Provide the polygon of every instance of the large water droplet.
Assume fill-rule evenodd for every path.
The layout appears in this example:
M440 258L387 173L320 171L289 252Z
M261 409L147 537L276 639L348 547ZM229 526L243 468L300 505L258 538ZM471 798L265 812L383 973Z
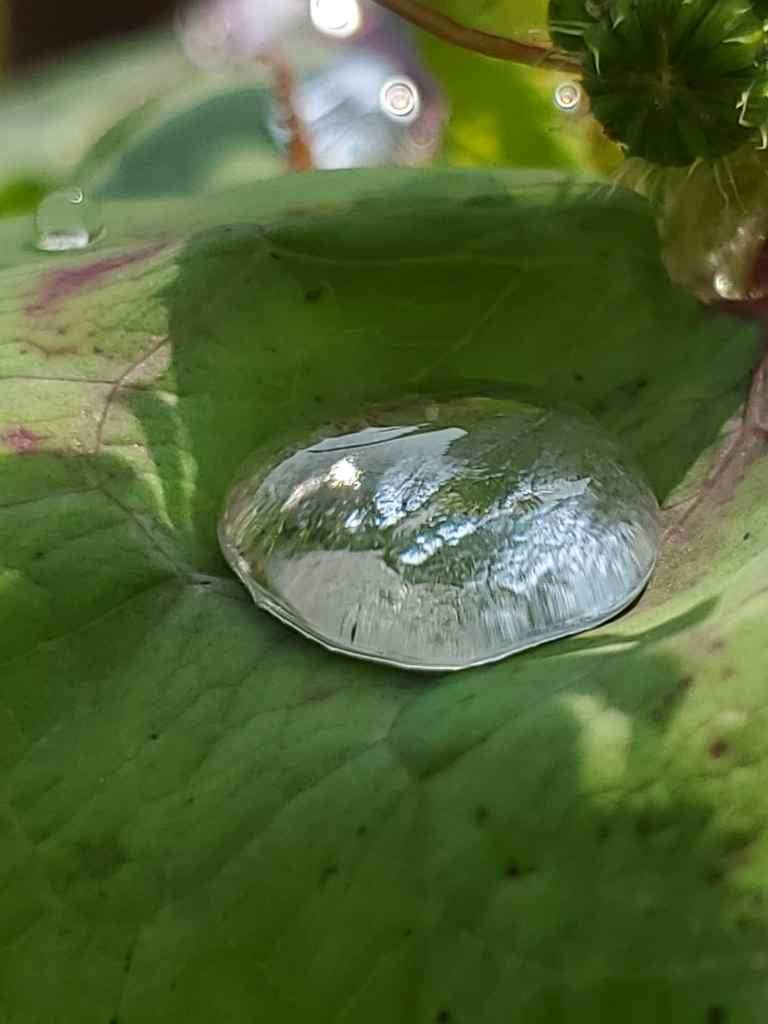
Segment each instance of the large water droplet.
M658 509L653 493L613 440L589 419L504 399L467 397L440 402L417 400L374 411L358 422L322 432L286 450L250 460L230 494L219 526L224 555L259 605L303 634L340 653L418 670L452 670L495 661L515 652L601 624L630 604L649 580L659 545Z
M61 252L85 249L103 237L104 231L100 203L88 195L79 187L71 187L52 192L43 199L39 205L36 214L37 248L49 252Z

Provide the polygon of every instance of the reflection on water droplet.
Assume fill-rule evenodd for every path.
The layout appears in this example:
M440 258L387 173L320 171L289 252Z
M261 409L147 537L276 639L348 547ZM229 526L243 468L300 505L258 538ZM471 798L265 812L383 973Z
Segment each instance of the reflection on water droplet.
M411 669L443 672L495 661L515 652L598 625L625 608L644 588L654 565L660 537L656 501L643 479L621 454L617 444L589 419L506 400L477 397L444 401L416 400L372 412L363 420L318 434L304 443L248 463L228 497L219 528L222 551L259 605L303 634L340 653Z
M740 301L743 297L742 292L729 275L723 271L718 271L714 274L713 281L713 287L718 297L730 301Z
M421 107L420 93L417 85L410 78L396 77L387 80L380 89L380 108L386 115L400 123L412 123L418 118Z
M327 35L343 38L349 38L358 32L362 24L362 13L359 0L310 0L310 17L315 28Z
M61 252L85 249L103 237L104 233L100 203L87 195L78 187L70 187L52 192L41 201L36 212L36 244L38 249L49 252Z

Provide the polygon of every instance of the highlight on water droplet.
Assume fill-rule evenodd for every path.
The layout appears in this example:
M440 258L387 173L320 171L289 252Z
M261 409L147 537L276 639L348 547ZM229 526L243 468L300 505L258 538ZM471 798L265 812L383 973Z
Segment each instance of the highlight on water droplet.
M578 82L570 81L563 81L556 86L553 96L553 101L558 110L565 114L576 115L587 113L589 102L586 92Z
M281 450L260 454L243 467L222 511L218 532L223 553L258 605L300 633L336 653L424 672L457 670L493 662L522 650L601 625L631 604L650 580L660 541L658 505L646 481L613 438L589 417L500 398L471 396L446 399L416 398L373 410L338 427L325 428Z
M41 201L37 209L35 219L37 249L48 252L62 252L86 249L105 235L101 211L101 203L89 196L77 185L53 191Z
M360 29L362 25L362 10L359 0L310 0L310 16L312 23L317 30L327 35L339 38L349 38L355 35Z
M719 298L728 301L738 301L744 298L742 291L737 284L727 272L720 270L714 274L712 281L713 287L715 292Z
M380 108L387 116L401 124L411 124L418 118L421 108L421 100L419 88L412 79L405 77L394 77L387 80L381 87L379 98Z

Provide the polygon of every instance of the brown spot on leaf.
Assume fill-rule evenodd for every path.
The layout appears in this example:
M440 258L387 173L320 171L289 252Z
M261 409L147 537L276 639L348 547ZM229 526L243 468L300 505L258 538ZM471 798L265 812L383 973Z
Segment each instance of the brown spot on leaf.
M134 251L100 259L95 262L59 270L52 270L43 275L37 296L26 308L27 315L50 313L54 308L82 290L94 287L102 283L104 278L119 270L154 257L166 247L166 243L154 243Z
M49 435L39 435L21 425L15 425L0 433L0 443L16 454L29 454L35 452L43 441L47 439Z
M720 758L729 751L729 744L725 739L719 738L713 741L712 741L709 747L709 753L712 758Z
M710 1006L707 1010L706 1024L725 1024L727 1017L727 1010L722 1006L717 1005L713 1006Z

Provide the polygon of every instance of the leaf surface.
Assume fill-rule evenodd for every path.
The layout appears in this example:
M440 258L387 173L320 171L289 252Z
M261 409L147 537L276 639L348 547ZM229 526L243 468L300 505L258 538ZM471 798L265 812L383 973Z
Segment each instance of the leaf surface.
M665 549L655 585L634 611L598 630L457 676L428 679L332 656L257 611L224 566L215 538L216 520L237 465L255 448L342 419L370 403L414 393L497 389L588 409L625 440L668 507L698 491L707 461L744 395L757 344L752 329L702 308L665 278L648 210L624 196L599 202L561 177L478 171L389 171L290 176L208 200L114 204L107 208L108 238L87 254L53 257L33 252L28 220L4 222L0 280L0 882L0 1019L5 1024L187 1024L318 1021L333 1024L649 1021L701 1024L764 1021L766 1010L765 664L766 466L755 462L733 498Z

